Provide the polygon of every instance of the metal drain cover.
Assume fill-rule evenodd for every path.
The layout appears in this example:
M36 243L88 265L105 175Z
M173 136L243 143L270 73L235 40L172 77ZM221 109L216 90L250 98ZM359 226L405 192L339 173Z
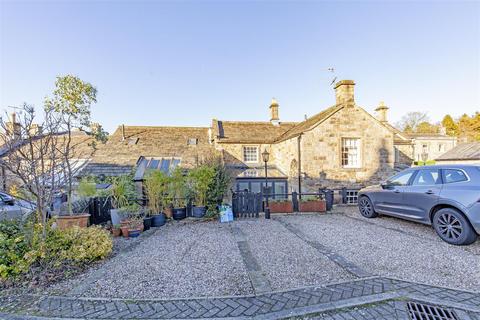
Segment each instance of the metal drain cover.
M457 316L454 311L448 308L414 302L407 302L407 308L409 313L410 319L415 320L460 320Z

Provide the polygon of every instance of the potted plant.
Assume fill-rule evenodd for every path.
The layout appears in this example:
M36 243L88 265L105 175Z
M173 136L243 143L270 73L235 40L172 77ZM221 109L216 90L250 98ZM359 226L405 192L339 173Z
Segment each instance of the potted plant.
M186 208L187 200L186 202L187 189L186 184L185 177L182 170L178 167L172 172L171 180L169 186L170 194L172 195L173 203L172 216L174 220L180 220L186 218Z
M113 225L111 230L114 237L118 237L118 236L122 235L121 225L120 224L116 224L114 225Z
M148 173L144 182L145 192L148 200L147 213L152 216L151 221L152 227L159 227L164 225L166 221L166 216L163 211L166 202L168 191L170 177L161 171L156 170Z
M131 238L138 237L143 230L143 219L139 216L135 216L137 217L131 217L129 221L130 221L128 227L128 237L133 237Z
M132 179L128 176L121 176L114 179L111 186L108 190L107 199L110 199L112 208L110 209L110 213L112 224L120 224L123 219L124 221L127 217L121 214L127 211L118 209L128 207L131 203L131 199L134 199L136 195L135 188Z
M293 202L287 199L273 199L269 201L269 208L271 213L293 213Z
M195 205L192 209L192 217L200 218L204 216L207 210L206 204L209 188L215 175L215 169L207 164L204 164L200 166L191 170L188 174L188 189L190 190L194 200L194 205Z
M317 196L304 196L299 202L299 211L302 212L325 212L326 210L326 201Z
M84 228L88 226L88 223L90 215L88 212L89 203L89 199L96 195L96 184L88 180L88 178L83 178L80 182L78 188L78 193L80 200L73 203L64 203L65 206L60 210L60 214L56 217L56 221L58 228L62 230L71 227L76 226Z

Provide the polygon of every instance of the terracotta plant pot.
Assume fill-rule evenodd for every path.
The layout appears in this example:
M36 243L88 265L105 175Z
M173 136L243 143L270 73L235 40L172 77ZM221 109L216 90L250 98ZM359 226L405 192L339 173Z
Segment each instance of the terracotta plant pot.
M291 201L275 201L269 203L270 212L273 213L292 213L293 211L293 205Z
M168 207L164 209L164 213L167 218L172 218L173 213L173 209L172 207Z
M120 236L122 234L122 230L119 228L113 228L112 231L113 236L116 237Z
M123 236L123 237L128 238L129 236L128 228L129 230L129 228L126 224L125 226L121 226L121 232Z
M72 227L77 226L81 228L85 228L88 226L88 222L90 215L91 214L76 214L78 215L58 216L56 218L57 227L61 230L63 230Z
M310 201L300 201L299 204L299 211L302 212L325 212L326 210L326 204L325 200L312 200Z

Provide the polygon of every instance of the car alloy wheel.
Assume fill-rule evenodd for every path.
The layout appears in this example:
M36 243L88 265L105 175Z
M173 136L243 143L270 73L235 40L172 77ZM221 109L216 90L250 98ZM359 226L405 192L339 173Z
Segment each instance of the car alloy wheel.
M463 230L462 223L452 214L448 212L443 213L437 217L438 228L439 232L443 235L445 239L452 241L458 241L462 234Z
M362 216L369 218L372 218L377 216L373 208L373 206L370 200L365 196L364 196L359 199L359 210Z
M444 208L436 212L433 218L433 226L440 238L448 243L456 245L467 245L476 241L477 235L465 216L457 210L453 208Z

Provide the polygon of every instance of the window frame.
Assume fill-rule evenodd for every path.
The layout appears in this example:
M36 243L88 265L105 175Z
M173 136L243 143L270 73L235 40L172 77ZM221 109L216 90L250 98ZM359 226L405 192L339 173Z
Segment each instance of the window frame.
M402 187L411 186L412 183L416 176L418 172L418 170L407 170L409 171L404 171L400 172L395 175L391 177L386 180L388 186L395 187ZM406 184L404 185L396 185L391 183L392 178L394 178L400 175L405 174L409 174L407 173L411 173L411 175Z
M470 180L470 178L466 171L462 169L458 168L442 168L441 171L442 184L447 184L462 183L469 182ZM464 174L467 179L467 180L458 181L452 182L447 182L445 176L445 171L448 170L453 170L460 171Z
M242 158L244 163L259 163L260 155L259 149L260 151L260 146L256 145L243 145L242 148ZM256 160L252 161L253 160L246 160L245 153L245 149L248 148L255 148L256 154Z
M359 137L341 137L340 140L340 162L341 168L346 169L359 169L363 168L363 156L362 139ZM343 158L344 152L344 142L348 140L357 140L358 144L357 149L358 149L357 154L358 159L357 160L357 165L353 166L354 165L344 165L344 156ZM347 162L348 160L348 152L347 154Z
M437 168L436 169L434 168L425 169L421 168L423 169L416 169L413 176L411 180L409 180L409 184L407 185L414 187L422 187L431 186L442 185L443 183L443 174L441 169ZM416 180L418 175L422 172L420 171L426 171L429 170L437 170L439 178L438 178L436 183L434 184L427 184L423 185L419 184L420 185L414 185L414 181Z

